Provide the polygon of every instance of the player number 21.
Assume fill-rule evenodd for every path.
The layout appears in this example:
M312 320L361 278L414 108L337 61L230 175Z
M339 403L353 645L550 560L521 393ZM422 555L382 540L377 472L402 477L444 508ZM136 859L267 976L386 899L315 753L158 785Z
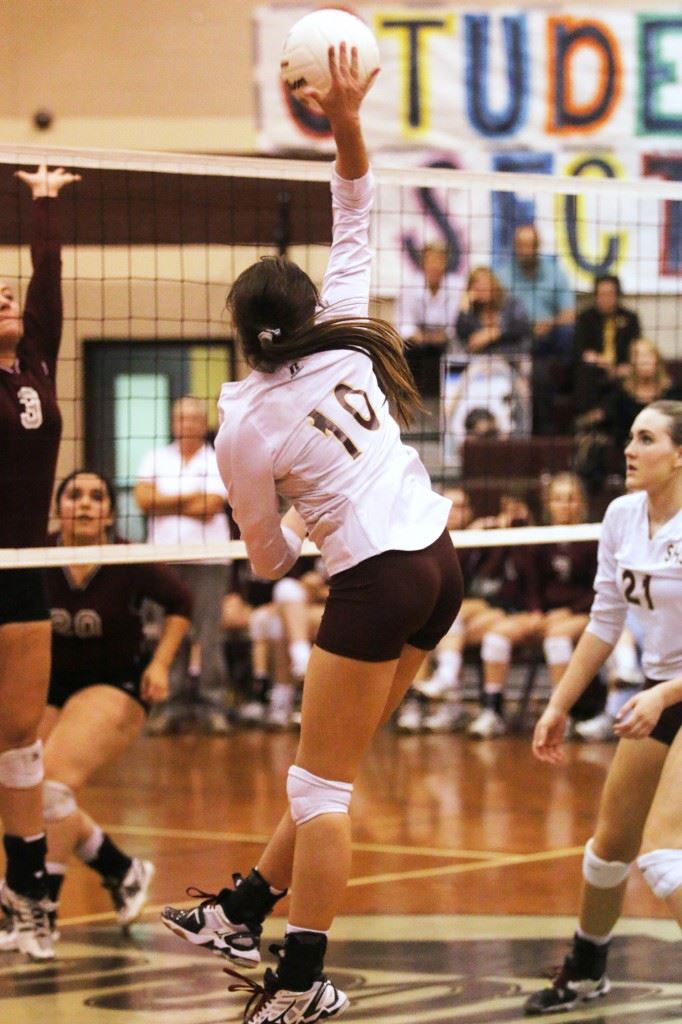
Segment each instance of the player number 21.
M630 570L623 570L624 595L625 599L630 603L638 605L642 604L640 597L636 596L635 592L637 581L634 573ZM653 610L654 606L650 594L650 589L651 575L645 574L642 578L642 590L646 606L649 610Z
M334 396L344 410L350 414L356 422L366 429L375 430L379 428L380 424L365 390L355 389L344 383L338 383L334 389ZM313 426L327 436L334 436L343 446L352 458L356 459L361 455L361 451L347 435L340 426L319 410L314 409L307 415ZM364 415L347 400L350 395L360 396L366 407L366 415Z

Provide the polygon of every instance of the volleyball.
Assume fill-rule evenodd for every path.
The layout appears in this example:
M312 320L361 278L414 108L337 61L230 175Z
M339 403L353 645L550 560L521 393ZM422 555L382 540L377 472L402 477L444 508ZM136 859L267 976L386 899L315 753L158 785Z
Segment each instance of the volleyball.
M304 16L293 25L284 42L280 65L282 79L290 93L297 97L305 88L311 87L324 94L331 84L328 62L328 50L331 45L337 50L342 42L357 48L360 76L365 82L380 63L379 48L373 33L361 19L347 12L335 9L321 9Z

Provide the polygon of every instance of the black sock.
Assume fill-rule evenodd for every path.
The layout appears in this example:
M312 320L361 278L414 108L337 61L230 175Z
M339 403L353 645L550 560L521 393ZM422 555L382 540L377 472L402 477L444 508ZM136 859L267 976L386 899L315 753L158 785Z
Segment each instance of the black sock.
M59 902L60 894L65 878L64 873L54 874L47 871L46 880L49 898L52 902L57 903Z
M499 716L503 716L504 710L503 695L500 691L492 693L488 692L485 693L485 707L493 711Z
M6 872L6 881L10 888L18 894L41 898L46 894L46 878L45 861L47 849L45 834L29 841L20 836L4 835L3 842L7 861Z
M121 880L125 877L132 864L132 859L115 845L109 836L105 834L101 845L94 859L87 861L87 865L100 874L103 878Z
M587 939L581 937L576 933L573 939L573 946L568 958L570 972L578 979L584 979L599 980L605 973L610 942L598 945Z
M280 987L295 991L304 991L310 988L322 972L327 944L327 936L318 932L295 932L286 934L282 958L277 968L276 974Z
M260 928L265 917L271 912L278 900L282 898L286 893L273 894L268 883L254 867L247 877L243 879L232 889L222 889L217 898L227 916L232 922L245 924L256 929Z
M267 676L259 676L255 675L252 681L250 699L266 704L272 685L271 679Z

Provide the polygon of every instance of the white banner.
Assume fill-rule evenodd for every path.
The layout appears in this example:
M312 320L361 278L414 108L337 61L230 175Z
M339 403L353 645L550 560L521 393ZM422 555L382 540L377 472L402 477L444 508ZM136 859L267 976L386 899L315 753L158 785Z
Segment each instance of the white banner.
M372 27L381 49L382 71L363 107L363 125L377 165L448 166L470 171L513 171L617 179L644 177L682 181L682 15L678 7L665 12L602 10L566 6L545 10L499 10L487 12L452 5L403 7L384 3L350 6ZM408 236L418 245L430 236L459 241L458 274L475 262L498 263L506 256L514 223L536 220L545 250L558 253L576 287L589 288L596 273L618 272L627 291L677 293L682 275L682 203L620 196L605 198L504 193L415 190L413 198L390 196L385 185L377 208L383 219L376 232L400 254ZM288 29L312 5L256 9L255 18L260 145L265 152L332 152L327 121L310 113L287 93L279 77L279 54ZM396 282L395 261L387 260L378 290L389 292ZM392 225L383 223L390 210L401 212Z

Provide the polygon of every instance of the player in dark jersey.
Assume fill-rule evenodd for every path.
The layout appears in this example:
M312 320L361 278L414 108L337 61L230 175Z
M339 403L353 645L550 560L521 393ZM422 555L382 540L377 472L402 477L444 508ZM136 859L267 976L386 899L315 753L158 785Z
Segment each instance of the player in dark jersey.
M477 738L490 738L501 735L507 730L503 710L503 694L508 674L513 647L529 640L542 641L545 658L553 681L557 683L572 654L574 642L581 634L587 624L593 593L592 587L596 568L596 542L539 545L532 550L533 573L537 598L531 603L516 609L503 620L496 623L482 639L481 654L484 670L485 707L469 728L469 734ZM584 490L578 477L571 473L560 473L552 478L547 490L544 504L547 520L553 525L568 525L584 522L586 505Z
M121 564L54 567L45 571L52 622L52 668L47 706L39 732L45 744L43 802L48 848L47 867L50 898L56 911L68 859L73 852L100 874L112 898L119 923L125 927L137 918L145 902L154 871L152 863L124 854L78 804L77 793L95 771L119 757L140 732L148 704L167 698L168 668L190 624L191 596L182 581L163 565ZM62 481L57 492L57 510L60 521L58 542L66 545L107 544L113 527L114 497L110 483L98 474L77 470ZM152 655L147 650L140 609L145 598L160 604L166 613L162 634ZM0 948L14 948L12 929L6 927L0 939Z
M33 271L22 315L14 289L8 281L0 281L0 547L27 547L44 545L61 429L61 419L55 394L55 377L62 325L60 244L57 197L62 188L80 178L60 168L50 172L42 165L35 173L17 172L17 176L30 187L33 199L31 252ZM1 897L4 908L12 914L17 927L19 948L36 960L54 956L49 929L49 907L45 874L45 838L42 821L41 786L43 775L42 746L36 734L48 687L50 647L49 619L40 570L33 569L0 570L0 814L5 828L6 880Z

